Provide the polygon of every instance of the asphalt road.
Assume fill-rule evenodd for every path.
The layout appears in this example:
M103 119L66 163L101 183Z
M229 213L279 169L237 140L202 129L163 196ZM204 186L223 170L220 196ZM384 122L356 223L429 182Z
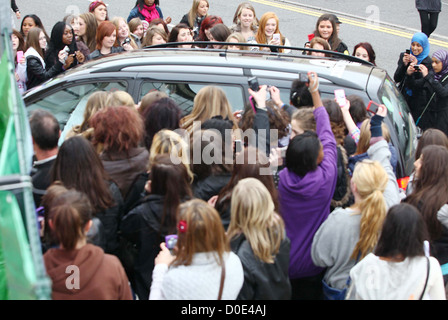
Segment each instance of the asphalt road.
M413 0L373 0L367 1L347 0L252 0L250 2L255 7L258 18L267 11L273 11L279 16L281 32L289 39L292 45L302 47L307 40L307 35L313 31L318 17L322 14L328 12L336 13L343 23L341 29L341 37L348 46L351 52L356 44L363 41L370 42L375 50L377 57L377 65L385 69L392 75L395 70L399 54L410 46L410 40L414 32L420 31L420 20ZM31 13L38 14L49 34L53 25L67 14L72 13L81 13L87 11L90 1L86 0L16 0L23 16ZM448 0L442 0L443 4L438 27L430 40L431 46L431 53L440 48L448 49ZM191 8L191 0L160 0L160 6L165 17L171 16L173 26L180 21L182 17ZM210 6L209 13L221 16L225 24L230 25L235 11L241 0L210 0ZM126 18L135 4L135 0L106 0L109 12L109 17L122 16ZM21 25L18 20L17 26Z

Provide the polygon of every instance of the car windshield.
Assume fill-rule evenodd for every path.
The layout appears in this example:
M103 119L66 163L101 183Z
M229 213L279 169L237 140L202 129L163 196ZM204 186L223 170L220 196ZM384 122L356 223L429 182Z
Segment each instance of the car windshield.
M387 107L390 119L397 134L398 142L398 147L400 149L405 161L405 174L410 174L413 169L414 156L413 151L416 147L417 137L417 131L406 102L403 97L398 91L393 81L387 76L379 92L379 96L382 103Z

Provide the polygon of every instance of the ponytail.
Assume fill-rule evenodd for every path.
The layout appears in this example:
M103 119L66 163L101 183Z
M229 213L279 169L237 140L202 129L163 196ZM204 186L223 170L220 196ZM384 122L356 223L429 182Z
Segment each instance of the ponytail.
M76 246L79 241L86 237L85 228L87 224L92 218L92 208L88 198L85 194L74 190L66 190L65 192L57 196L50 205L49 217L53 223L53 231L59 242L63 248L70 251L76 249Z
M352 251L351 259L356 259L359 254L359 259L361 259L374 249L377 243L382 225L387 213L386 204L382 190L376 189L361 202L359 206L361 213L360 230L360 234L358 242L355 247L353 253Z
M360 234L359 239L352 253L351 258L354 259L358 258L361 259L374 250L377 243L382 225L386 216L387 206L383 194L386 188L388 181L388 176L385 170L378 161L364 160L355 166L352 180L356 187L361 200L357 205L361 213L360 230Z

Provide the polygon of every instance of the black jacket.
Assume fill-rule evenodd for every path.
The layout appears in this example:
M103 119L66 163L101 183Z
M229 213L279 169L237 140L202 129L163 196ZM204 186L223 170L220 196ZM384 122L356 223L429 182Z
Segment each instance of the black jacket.
M195 180L192 185L193 193L195 197L203 200L207 201L214 196L219 194L223 187L227 185L231 177L231 172L213 175L212 175L200 180Z
M410 110L415 122L420 116L429 98L429 91L424 85L425 80L419 72L414 73L412 76L407 75L407 70L408 66L403 63L404 52L401 54L397 64L397 68L394 74L394 80L398 85L399 89L403 95L410 109ZM433 76L432 59L428 56L420 63L425 65L428 69L430 76ZM426 117L422 117L418 125L423 130L431 126Z
M105 250L104 248L105 253L117 255L117 252L119 244L119 225L121 221L123 214L123 200L119 189L116 183L112 182L109 182L109 188L111 192L112 196L115 201L115 205L102 211L95 214L96 217L101 221L104 228L106 243Z
M152 272L154 268L154 260L160 250L160 243L164 241L166 234L160 233L159 234L163 212L164 197L160 195L155 195L151 194L145 198L141 204L133 209L122 219L120 227L122 235L132 243L136 245L137 251L137 255L134 264L134 279L129 279L134 286L134 290L140 300L147 300L149 297L149 293L152 280Z
M62 63L58 60L49 70L45 70L44 66L38 58L34 56L29 56L26 58L27 72L27 89L30 89L34 87L55 76L63 71L63 67Z
M436 128L442 131L448 135L448 74L443 77L440 81L435 80L434 75L428 74L425 78L425 85L428 89L430 94L430 99L434 93L434 96L430 103L426 112L431 120L432 127Z
M289 300L291 297L291 287L288 272L289 267L290 241L287 237L282 241L279 252L276 255L274 263L265 263L256 258L249 243L243 233L237 237L231 239L231 249L240 259L243 266L244 274L244 281L243 286L237 298L239 300Z

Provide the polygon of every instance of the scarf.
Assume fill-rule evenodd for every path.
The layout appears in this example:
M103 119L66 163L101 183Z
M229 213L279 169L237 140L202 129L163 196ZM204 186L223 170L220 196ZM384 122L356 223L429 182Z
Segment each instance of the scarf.
M146 21L150 22L155 19L160 18L159 12L157 11L155 3L151 6L143 5L143 7L138 7L139 12L143 15Z
M423 50L419 55L415 56L417 59L419 64L429 55L430 51L430 47L429 40L426 34L422 33L423 32L419 32L414 34L410 43L417 42L423 47Z
M448 74L448 51L446 50L440 49L433 53L433 57L442 62L442 69L439 73L435 73L435 80L440 81L441 81L446 74Z

